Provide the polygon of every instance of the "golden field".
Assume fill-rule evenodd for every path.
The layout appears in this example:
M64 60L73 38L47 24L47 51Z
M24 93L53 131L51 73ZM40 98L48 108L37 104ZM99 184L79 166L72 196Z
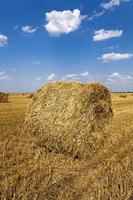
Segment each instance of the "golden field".
M24 116L31 99L27 98L27 94L15 94L9 95L9 103L0 103L0 200L17 200L21 199L28 200L94 200L133 200L133 94L129 93L125 94L113 93L112 98L114 117L111 129L109 130L110 134L106 143L100 152L99 152L89 160L84 160L74 159L70 156L53 152L49 152L43 147L37 145L32 135L24 133L23 128Z

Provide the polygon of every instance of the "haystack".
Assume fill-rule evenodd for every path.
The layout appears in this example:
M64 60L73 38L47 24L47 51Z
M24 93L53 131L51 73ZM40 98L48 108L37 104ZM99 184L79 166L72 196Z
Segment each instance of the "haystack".
M0 103L8 103L8 97L9 95L5 93L1 92L0 93Z
M104 86L102 84L96 83L87 84L71 82L58 82L52 83L46 85L36 92L28 109L26 116L25 123L25 127L26 131L31 132L35 137L37 144L45 146L47 149L61 153L70 154L75 157L82 158L86 158L91 156L101 148L105 141L108 136L107 129L108 126L113 114L112 110L111 97L110 91Z
M127 98L127 94L120 94L119 97L123 98Z
M27 97L28 98L33 98L34 94L35 93L30 93L32 94L28 94Z

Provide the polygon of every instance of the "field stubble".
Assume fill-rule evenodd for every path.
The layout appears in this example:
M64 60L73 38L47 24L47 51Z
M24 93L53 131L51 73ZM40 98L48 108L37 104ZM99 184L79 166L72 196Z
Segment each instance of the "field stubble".
M9 95L9 103L0 104L0 184L0 199L5 200L16 200L20 199L29 200L27 199L48 200L133 200L133 120L133 96L128 93L126 98L120 98L118 94L112 94L114 113L114 118L110 136L106 142L105 146L98 153L88 160L84 160L74 159L70 156L53 152L49 152L42 147L37 146L34 138L30 134L24 134L23 129L23 124L25 112L31 100L25 95Z

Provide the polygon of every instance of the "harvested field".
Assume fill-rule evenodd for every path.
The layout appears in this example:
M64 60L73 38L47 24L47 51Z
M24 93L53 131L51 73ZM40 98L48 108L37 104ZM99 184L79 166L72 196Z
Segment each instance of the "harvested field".
M0 104L0 184L0 199L17 200L21 199L28 200L36 199L39 200L113 200L131 200L133 193L133 168L132 170L133 162L133 97L131 94L127 94L127 98L120 98L118 94L112 94L112 99L114 114L111 134L101 151L97 152L91 159L87 160L73 159L71 156L60 153L50 152L42 146L41 147L37 145L34 138L30 132L26 135L23 131L23 126L24 116L31 100L26 97L26 95L18 95L9 95L9 103Z

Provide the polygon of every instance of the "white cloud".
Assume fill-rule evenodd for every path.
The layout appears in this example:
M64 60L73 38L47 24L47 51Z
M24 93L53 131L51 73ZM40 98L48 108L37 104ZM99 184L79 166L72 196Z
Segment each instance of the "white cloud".
M122 79L131 80L133 77L129 75L122 75L118 72L115 72L111 74L110 77L113 78L117 78Z
M9 80L9 76L7 75L6 75L5 71L0 71L0 80Z
M8 37L7 36L0 33L0 47L3 47L7 45L8 43Z
M120 77L120 74L117 72L115 72L111 74L111 77Z
M117 7L123 2L128 2L131 0L111 0L107 3L103 3L101 4L102 8L103 8L107 10L112 9L112 8L117 6Z
M73 78L79 76L76 74L69 74L64 77L68 78Z
M118 48L119 48L119 45L117 43L116 45L108 46L109 47L104 47L103 50L113 49Z
M0 76L1 76L5 74L5 71L0 71Z
M67 34L76 30L80 27L81 21L87 16L83 16L80 14L80 10L76 9L72 11L69 10L59 11L54 10L45 14L46 15L46 19L47 23L45 26L46 30L48 31L50 35L54 36L58 36L64 33Z
M53 73L49 75L48 74L47 81L53 81L55 77L55 74Z
M101 29L99 30L98 30L94 32L93 41L101 41L116 37L121 37L123 33L123 31L121 30L109 30Z
M103 54L102 56L97 59L102 60L102 62L119 61L117 60L129 59L133 57L133 54L126 53L120 54L122 53L106 53L108 54Z
M32 61L32 64L35 64L40 65L41 64L40 61L36 60L38 61Z
M62 79L63 80L70 80L70 81L74 80L78 80L78 74L69 74L65 75Z
M80 77L81 76L89 78L90 76L89 72L87 71L80 73Z
M133 76L132 75L122 74L118 73L120 72L113 72L112 74L107 77L107 81L113 84L120 84L118 85L129 83L132 81L133 81Z
M40 76L38 77L34 80L39 81L43 78Z
M103 15L104 15L105 11L101 11L101 12L94 11L92 16L91 16L87 19L90 21Z
M28 34L32 34L37 31L37 28L32 28L32 26L31 26L25 25L27 26L22 26L22 28L21 28L24 33Z
M6 75L2 76L0 76L0 80L8 80L10 78Z

